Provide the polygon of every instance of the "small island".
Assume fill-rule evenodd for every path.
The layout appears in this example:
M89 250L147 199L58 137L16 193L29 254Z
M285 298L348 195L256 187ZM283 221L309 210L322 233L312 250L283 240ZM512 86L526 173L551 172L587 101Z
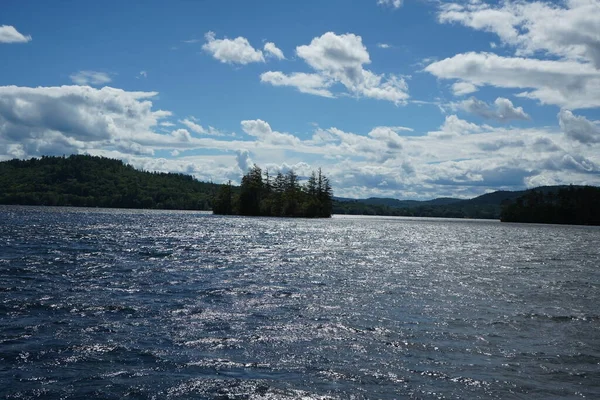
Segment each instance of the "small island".
M322 174L321 169L312 173L305 184L300 184L298 175L292 170L283 175L280 171L273 178L266 169L263 177L263 170L255 164L243 177L239 188L234 188L230 182L220 188L213 204L213 213L223 215L265 216L282 217L329 218L332 214L332 206L333 192L328 178Z

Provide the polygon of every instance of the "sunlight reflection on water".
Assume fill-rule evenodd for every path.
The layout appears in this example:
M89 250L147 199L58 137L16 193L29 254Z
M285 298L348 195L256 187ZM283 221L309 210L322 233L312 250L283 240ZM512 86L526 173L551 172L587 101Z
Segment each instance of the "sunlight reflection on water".
M339 216L326 220L225 217L190 212L17 207L1 207L0 212L0 288L2 292L0 336L0 398L138 397L143 398L427 398L571 398L600 396L600 315L599 228L587 227L502 224L496 221Z

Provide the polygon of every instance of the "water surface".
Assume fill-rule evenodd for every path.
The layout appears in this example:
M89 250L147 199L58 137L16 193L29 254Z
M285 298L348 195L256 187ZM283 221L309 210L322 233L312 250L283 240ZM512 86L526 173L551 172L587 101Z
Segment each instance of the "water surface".
M0 207L0 398L43 399L105 398L292 399L413 399L600 398L600 227L505 224L494 221L356 217L336 216L330 220L225 217L191 212L17 207Z

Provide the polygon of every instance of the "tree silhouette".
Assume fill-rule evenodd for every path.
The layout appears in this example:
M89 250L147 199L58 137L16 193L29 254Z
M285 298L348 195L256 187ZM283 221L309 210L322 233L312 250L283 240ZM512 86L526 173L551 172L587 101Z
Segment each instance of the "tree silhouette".
M302 185L299 177L292 169L284 175L279 171L273 180L269 172L265 171L264 178L260 167L254 165L242 178L238 198L227 192L219 193L214 202L213 213L218 214L229 214L223 210L231 210L241 215L256 216L315 217L330 217L332 213L332 200L333 192L329 181L319 169L318 175L313 171L306 184ZM232 200L231 206L228 208L225 201Z

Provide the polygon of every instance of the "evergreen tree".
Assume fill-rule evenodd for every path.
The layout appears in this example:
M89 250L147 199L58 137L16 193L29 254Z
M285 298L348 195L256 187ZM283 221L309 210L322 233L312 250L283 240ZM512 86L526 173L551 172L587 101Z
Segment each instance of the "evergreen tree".
M213 213L218 214L226 215L230 215L234 213L233 204L233 192L231 183L231 179L227 184L221 186L218 192L215 200L213 206Z
M255 163L254 165L247 174L243 176L240 188L239 205L239 211L241 215L257 216L261 215L261 203L264 188L262 180L262 170Z
M279 171L273 180L271 176L266 170L263 178L262 170L255 164L242 178L238 197L234 196L232 189L222 189L216 199L213 209L216 214L225 214L225 210L229 209L242 215L259 216L312 217L330 217L332 212L332 190L328 179L319 171L318 176L313 172L305 185L301 185L299 176L292 169L284 175ZM231 207L226 207L228 199L232 199Z

